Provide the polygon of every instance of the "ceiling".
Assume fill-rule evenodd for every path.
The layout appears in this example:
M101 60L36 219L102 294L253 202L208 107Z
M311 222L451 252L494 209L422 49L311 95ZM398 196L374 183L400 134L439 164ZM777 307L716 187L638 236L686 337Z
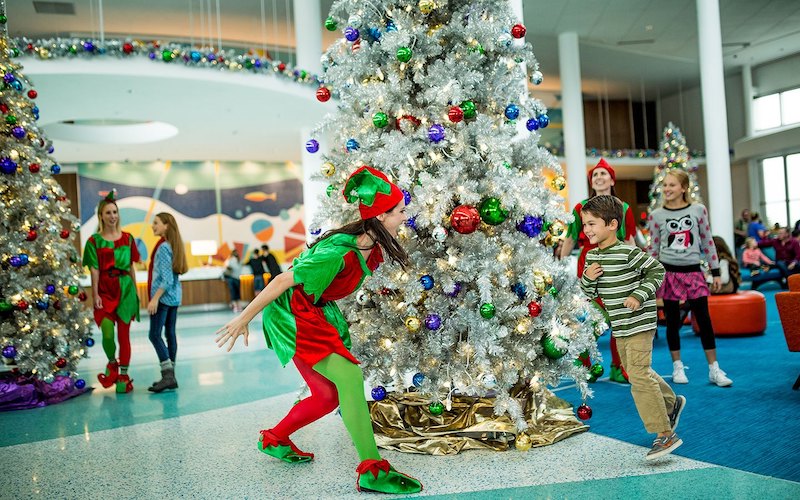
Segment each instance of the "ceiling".
M160 120L178 127L178 136L148 145L89 145L63 141L55 143L67 161L109 159L150 159L167 156L177 159L217 158L223 141L237 141L231 154L249 159L300 160L301 128L315 125L326 111L302 86L249 75L227 75L153 64L115 66L116 75L89 62L75 69L76 61L42 61L22 60L39 91L43 124L66 120ZM523 0L525 23L546 80L532 92L550 96L550 106L560 93L557 38L559 33L574 32L579 35L584 96L641 100L670 95L699 84L696 0ZM263 48L282 57L294 45L293 0L102 0L103 30L106 37L163 38L199 43L222 39L224 44ZM800 52L800 0L719 0L725 72L736 73L743 64L757 65ZM41 14L36 11L33 0L7 1L9 35L36 38L59 36L98 36L100 0L78 0L59 2L73 5L74 15ZM340 34L325 31L321 25L333 0L321 0L320 26L323 49Z

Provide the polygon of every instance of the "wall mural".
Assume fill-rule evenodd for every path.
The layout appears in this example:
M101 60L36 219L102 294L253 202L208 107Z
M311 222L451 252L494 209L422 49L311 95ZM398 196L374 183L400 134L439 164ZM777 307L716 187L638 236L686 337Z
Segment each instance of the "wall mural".
M81 223L81 248L97 228L96 205L112 189L116 189L123 229L135 236L141 254L148 257L156 241L151 229L152 216L160 212L170 212L175 217L183 238L191 268L207 264L221 265L235 247L245 263L253 249L267 243L279 262L289 262L305 249L305 228L303 224L302 173L299 166L292 163L232 162L183 162L160 161L137 163L126 162L90 163L78 164ZM191 241L210 240L215 242L216 253L210 256L191 255Z

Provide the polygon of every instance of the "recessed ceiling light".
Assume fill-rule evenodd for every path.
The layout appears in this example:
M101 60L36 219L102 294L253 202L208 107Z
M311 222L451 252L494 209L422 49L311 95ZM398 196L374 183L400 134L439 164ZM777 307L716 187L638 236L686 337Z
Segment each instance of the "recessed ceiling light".
M48 136L52 139L83 143L106 144L140 144L161 141L178 135L178 128L166 122L152 121L144 121L113 119L95 119L91 120L68 120L44 126Z

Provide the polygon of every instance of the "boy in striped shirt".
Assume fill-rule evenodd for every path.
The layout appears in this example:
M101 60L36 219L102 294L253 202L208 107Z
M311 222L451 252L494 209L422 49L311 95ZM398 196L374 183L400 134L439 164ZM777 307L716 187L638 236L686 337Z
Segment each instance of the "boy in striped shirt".
M657 324L655 293L663 281L665 270L661 264L638 248L626 245L617 239L616 232L622 220L622 204L615 196L601 195L589 199L581 211L584 234L598 247L587 254L585 270L581 279L582 290L591 298L601 298L608 313L623 365L628 373L634 403L647 431L658 435L646 457L647 461L669 454L681 445L682 441L674 431L686 401L685 397L675 395L671 388L651 367L653 341Z

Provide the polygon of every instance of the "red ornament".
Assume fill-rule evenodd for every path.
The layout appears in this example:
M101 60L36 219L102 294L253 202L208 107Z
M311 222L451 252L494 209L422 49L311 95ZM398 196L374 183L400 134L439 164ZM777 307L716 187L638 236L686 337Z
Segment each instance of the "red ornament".
M361 47L361 40L360 38L354 42L351 47L351 51L353 52L357 52Z
M65 196L59 196L55 199L60 202L64 202L67 201L68 198Z
M68 239L70 235L70 234L69 230L62 230L60 233L60 237L63 239Z
M450 218L451 226L458 232L462 234L468 234L474 232L479 227L481 220L479 212L474 206L462 205L455 208L452 213Z
M0 104L0 110L3 114L7 114L9 110L8 106L4 103Z
M130 54L133 52L134 48L132 43L128 42L127 42L123 44L123 48L122 49L125 54Z
M421 121L412 115L404 115L401 117L396 119L396 128L402 132L404 131L402 125L406 124L410 124L415 128L420 125Z
M81 291L78 295L78 299L81 301L85 301L87 298L87 294L83 291Z
M517 24L512 27L511 32L512 36L517 39L524 37L526 33L526 29L524 25L521 24Z
M326 87L322 86L324 87L319 87L316 92L316 97L318 101L322 102L326 102L330 99L331 95L331 94L330 90Z
M381 295L386 296L390 294L391 294L391 290L388 288L382 288L379 292Z
M592 416L592 410L589 406L585 404L581 404L577 410L577 417L584 421L590 419Z
M32 51L34 48L33 44L32 43L28 43L26 46L26 50L28 51Z
M62 358L60 358L56 361L55 365L60 369L63 369L67 364L67 363L66 359Z
M61 304L59 300L56 300L53 304L53 308L56 310L61 310Z
M32 89L28 91L27 94L30 99L36 99L38 95L38 91Z
M287 66L283 63L279 63L278 66L277 65L279 71L281 72L285 71L286 67Z
M38 237L38 233L34 230L32 230L32 229L28 231L26 238L27 241L34 241Z
M538 302L534 301L533 301L528 304L529 315L534 318L539 316L540 315L542 311L542 307Z
M28 304L26 301L22 300L20 300L17 304L17 308L22 311L26 310L28 308Z
M458 106L452 106L448 112L448 117L451 122L456 123L461 122L464 117L464 113L462 109Z
M33 163L28 166L30 173L37 173L39 172L41 167L40 166L38 163Z

